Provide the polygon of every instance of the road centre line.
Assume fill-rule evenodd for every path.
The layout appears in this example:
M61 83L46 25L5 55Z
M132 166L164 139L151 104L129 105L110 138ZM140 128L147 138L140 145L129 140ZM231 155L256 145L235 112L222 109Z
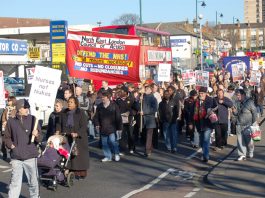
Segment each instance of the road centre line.
M131 197L131 196L143 191L144 191L150 188L154 185L158 183L159 182L170 173L174 171L175 171L175 169L169 168L169 169L160 175L155 179L153 180L148 184L137 190L132 191L125 195L120 198L127 198Z

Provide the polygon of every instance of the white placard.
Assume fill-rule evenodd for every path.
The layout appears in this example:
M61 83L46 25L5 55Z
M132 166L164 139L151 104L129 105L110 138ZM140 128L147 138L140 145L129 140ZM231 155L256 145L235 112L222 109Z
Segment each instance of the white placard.
M251 62L252 64L252 70L255 71L259 70L259 62L257 61L253 61Z
M26 75L28 84L32 84L33 79L34 77L35 67L30 67L32 68L26 68Z
M3 71L0 71L0 108L5 108L6 104L5 106L6 103L5 101L5 97L4 82L4 78Z
M163 82L169 82L170 80L170 74L171 68L171 64L159 63L158 74L158 81Z
M62 71L60 70L49 68L48 67L36 66L35 69L34 77L32 82L32 86L30 91L29 100L31 104L36 104L36 106L40 107L44 107L53 106L57 92L61 82L61 75Z

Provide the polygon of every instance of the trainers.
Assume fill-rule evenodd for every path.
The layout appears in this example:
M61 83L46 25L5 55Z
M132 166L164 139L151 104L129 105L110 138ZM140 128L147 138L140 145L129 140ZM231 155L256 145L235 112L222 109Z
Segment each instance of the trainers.
M231 133L228 135L232 137L235 135Z
M134 154L134 151L132 150L129 151L130 154Z
M120 161L120 155L119 154L115 154L115 161L117 161L115 162Z
M120 151L119 156L124 156L124 153L121 153Z
M175 148L170 152L175 153L177 152L177 148Z
M246 157L244 156L240 156L235 160L238 161L246 160Z
M249 158L253 158L254 156L252 152L251 154L249 154L248 158L249 156Z
M106 157L102 159L101 162L108 162L112 161L112 160Z

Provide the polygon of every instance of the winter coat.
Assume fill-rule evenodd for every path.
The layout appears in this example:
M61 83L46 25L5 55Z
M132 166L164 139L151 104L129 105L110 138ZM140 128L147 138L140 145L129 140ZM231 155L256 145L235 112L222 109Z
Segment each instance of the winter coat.
M246 98L243 102L237 101L236 104L236 112L233 112L233 113L236 117L236 123L237 125L246 126L250 126L254 123L256 122L257 116L257 110L252 99L248 98Z
M120 110L117 104L111 101L108 107L106 109L103 104L104 103L100 103L97 108L96 111L96 113L94 117L94 125L100 127L100 133L103 135L109 135L116 132L118 130L122 130L122 120Z
M60 112L58 113L54 111L54 112L51 113L49 117L47 129L46 135L46 139L47 141L49 137L55 134L56 130L56 125L59 121L60 117Z
M158 108L157 101L153 94L148 94L150 95L144 94L143 101L143 128L151 129L152 128L156 128L156 126L155 113L156 113Z
M228 124L228 108L232 108L233 104L232 100L228 99L230 98L224 97L223 102L224 103L219 103L219 101L217 97L215 98L218 105L217 115L218 117L218 123L223 124Z
M214 125L210 122L209 118L205 117L205 118L200 119L196 121L195 119L195 125L198 132L202 132L207 130L209 129L213 129L214 127ZM206 113L208 109L212 109L217 107L217 104L215 99L211 97L207 96L206 95L205 102L204 100L202 104L201 104L204 108L206 111ZM194 110L192 114L194 117L195 111L195 104L193 110ZM193 103L196 104L196 103L197 102ZM197 100L199 100L198 98Z
M159 105L159 117L161 122L164 123L164 122L171 123L176 123L178 117L179 109L179 102L178 102L175 100L171 99L167 100L163 99L161 103Z
M194 122L192 112L193 112L194 104L195 100L191 98L187 98L186 100L185 98L184 105L184 117L187 124L190 124Z
M76 141L78 152L79 154L76 156L72 156L68 165L68 168L72 170L87 170L89 167L89 157L88 144L87 123L87 117L85 114L84 110L83 110L79 108L76 109L73 115L74 125L71 129L67 125L67 121L69 109L68 108L64 110L61 113L59 121L56 125L56 130L60 132L62 135L66 134L68 141L68 142L71 146L73 139L70 133L74 132L78 134L78 138L77 136Z
M35 121L35 117L31 115L23 116L19 116L18 114L13 118L9 118L7 122L7 125L4 136L5 143L8 148L11 149L10 153L11 159L23 160L32 159L30 158L35 158L39 155L36 145L41 139L41 129L39 125L38 126L39 136L35 138L35 142L31 143L32 132L34 128ZM16 148L12 149L11 150L12 143L15 147Z

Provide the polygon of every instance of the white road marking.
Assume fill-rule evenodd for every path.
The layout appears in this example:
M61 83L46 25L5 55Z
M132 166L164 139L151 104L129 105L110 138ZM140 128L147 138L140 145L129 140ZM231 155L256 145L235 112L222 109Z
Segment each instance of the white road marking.
M5 172L11 172L12 170L13 169L8 169L1 172L7 173Z
M200 188L195 188L191 191L193 192L190 192L183 197L185 198L189 198L193 196L199 191L200 191Z
M195 152L189 156L185 158L187 159L191 159L197 155L197 154L202 152L202 148L199 149Z
M195 195L197 193L195 192L190 192L183 197L185 198L189 198Z
M10 167L8 166L4 166L0 165L0 169L5 169Z
M154 185L158 183L159 182L170 173L177 170L170 168L168 170L160 175L155 179L153 180L148 184L137 190L132 191L129 193L121 197L122 198L127 198L131 197L131 196L143 191L144 191L150 188Z
M89 146L90 145L100 140L95 140L91 142L89 142Z

